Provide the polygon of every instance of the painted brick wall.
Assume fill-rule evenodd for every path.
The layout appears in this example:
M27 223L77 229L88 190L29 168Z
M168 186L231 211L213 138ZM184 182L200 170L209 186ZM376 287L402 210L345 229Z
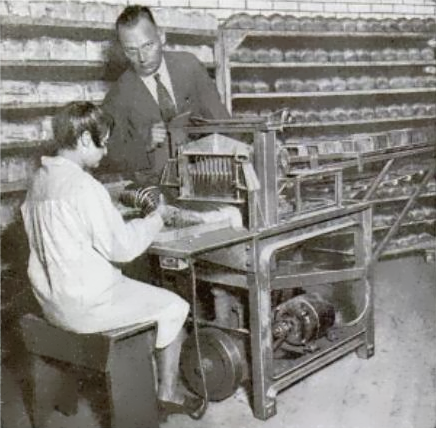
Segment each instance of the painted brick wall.
M69 17L69 11L77 10L84 15L86 20L103 20L112 21L123 7L129 4L142 4L150 6L156 13L159 20L169 26L208 28L216 27L218 23L234 13L245 12L252 14L261 13L265 14L278 13L300 16L322 15L327 16L378 17L432 17L436 15L436 0L308 0L304 1L290 0L103 0L51 0L47 1L35 0L0 0L0 15L8 14L24 16L34 16L40 14L42 10L45 15L62 18ZM189 17L184 20L184 15Z

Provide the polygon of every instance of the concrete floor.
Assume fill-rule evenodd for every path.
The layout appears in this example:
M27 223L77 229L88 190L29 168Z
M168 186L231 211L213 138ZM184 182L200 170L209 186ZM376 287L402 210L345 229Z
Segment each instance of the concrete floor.
M311 428L436 428L436 273L435 264L426 264L422 258L414 257L381 262L377 267L375 297L376 353L371 360L361 360L353 353L339 360L279 394L277 400L277 415L265 422L255 419L248 404L244 390L238 390L234 396L222 402L211 404L202 420L194 421L187 416L175 415L162 424L162 428ZM30 428L29 419L23 404L19 383L19 372L11 361L2 368L2 428ZM93 428L99 426L86 401L81 401L78 415L68 418L56 412L46 428Z

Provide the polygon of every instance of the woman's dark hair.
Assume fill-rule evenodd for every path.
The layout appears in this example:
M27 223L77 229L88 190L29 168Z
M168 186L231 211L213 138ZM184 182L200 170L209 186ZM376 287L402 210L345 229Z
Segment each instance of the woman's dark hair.
M116 27L117 33L120 26L131 26L136 25L141 18L145 18L153 24L156 25L155 20L151 11L148 7L139 5L130 5L132 6L127 6L119 16L116 21Z
M55 142L58 148L74 149L77 145L78 138L86 131L89 132L94 143L98 147L102 147L102 140L108 133L111 134L114 124L113 118L101 108L90 102L71 102L61 109L61 111L54 117L52 122Z

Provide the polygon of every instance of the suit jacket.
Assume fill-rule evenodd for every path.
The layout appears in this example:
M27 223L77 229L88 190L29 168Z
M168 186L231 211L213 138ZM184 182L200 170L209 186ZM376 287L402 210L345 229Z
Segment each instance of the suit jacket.
M132 69L128 69L120 77L105 97L103 106L114 117L115 125L109 146L107 159L111 170L134 171L142 170L146 175L155 176L159 175L168 157L168 147L164 147L153 150L151 146L151 125L162 120L159 106L139 76ZM221 101L216 88L203 66L194 55L186 52L164 52L164 54L176 101L178 114L189 111L194 115L216 119L230 117Z

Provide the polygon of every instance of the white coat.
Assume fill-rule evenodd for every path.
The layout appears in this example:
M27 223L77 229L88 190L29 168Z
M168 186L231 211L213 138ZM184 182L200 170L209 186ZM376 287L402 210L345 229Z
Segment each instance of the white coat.
M75 163L62 157L42 157L42 166L37 172L21 208L30 248L28 272L33 289L47 319L53 324L65 329L80 333L90 333L114 329L143 322L154 321L158 323L156 346L160 348L167 346L176 336L183 325L189 309L188 303L175 294L167 290L127 278L111 262L129 262L145 251L164 225L159 214L154 213L142 219L134 219L126 223L113 203L106 188Z

